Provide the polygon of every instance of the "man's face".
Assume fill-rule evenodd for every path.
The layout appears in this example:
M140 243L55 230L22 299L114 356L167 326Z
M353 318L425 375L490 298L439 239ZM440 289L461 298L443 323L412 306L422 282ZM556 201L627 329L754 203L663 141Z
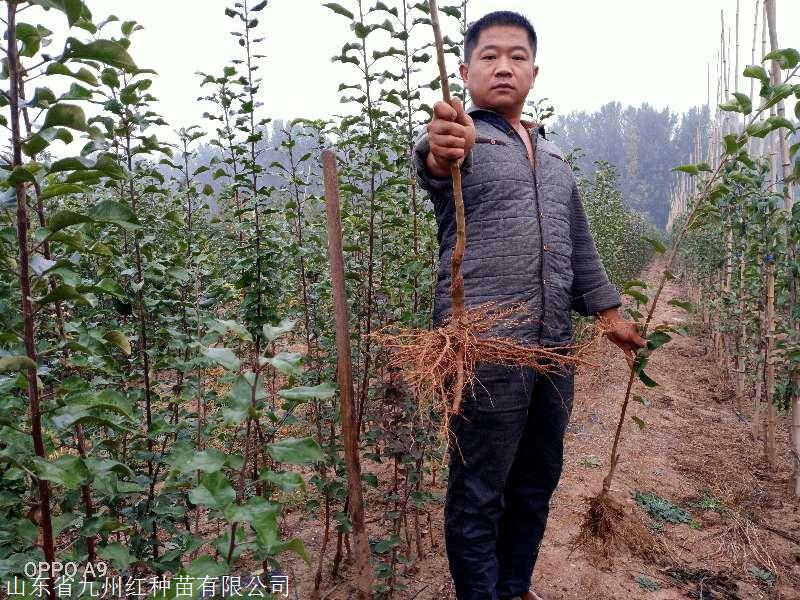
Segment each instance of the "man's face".
M538 66L534 65L534 58L529 38L525 30L515 26L491 26L481 31L468 64L460 64L460 74L469 92L473 103L477 106L503 113L520 111L524 104L525 100L538 72Z

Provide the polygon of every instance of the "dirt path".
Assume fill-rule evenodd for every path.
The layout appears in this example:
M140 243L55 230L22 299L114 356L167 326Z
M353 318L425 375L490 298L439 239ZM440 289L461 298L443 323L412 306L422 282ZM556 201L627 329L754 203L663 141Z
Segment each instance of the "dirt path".
M721 598L800 598L800 510L789 492L790 476L788 419L780 418L778 444L780 469L772 473L762 461L760 446L754 443L749 432L749 410L735 411L728 385L720 380L709 352L709 344L694 316L665 303L671 298L687 299L679 283L668 284L654 322L687 326L689 336L677 336L652 358L647 373L661 385L650 390L639 383L636 392L646 398L650 406L632 402L631 413L647 422L644 431L628 418L621 447L622 457L613 489L614 497L626 503L630 512L646 520L668 549L658 562L648 564L624 551L615 556L611 566L597 565L579 549L570 555L570 545L585 511L584 498L599 491L628 371L621 353L604 340L592 358L601 368L579 372L573 415L567 436L564 474L552 502L552 511L534 577L536 587L554 600ZM453 598L443 546L441 505L433 512L433 538L439 545L407 571L408 598L427 599ZM692 523L674 524L650 517L632 498L635 492L654 493L691 513ZM348 598L346 582L329 580L321 587L332 592L328 598ZM318 546L318 538L305 540L313 557ZM656 281L656 267L646 273L647 281ZM307 598L308 586L301 584L298 598ZM441 485L432 491L443 497L446 489ZM297 571L298 580L312 579ZM765 582L775 575L778 582Z

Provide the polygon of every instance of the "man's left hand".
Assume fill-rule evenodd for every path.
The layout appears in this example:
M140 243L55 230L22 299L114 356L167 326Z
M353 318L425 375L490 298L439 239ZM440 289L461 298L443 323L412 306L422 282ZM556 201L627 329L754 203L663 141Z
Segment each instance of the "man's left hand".
M625 320L619 313L618 308L614 308L599 312L597 316L605 330L605 333L609 340L619 347L624 353L629 366L633 367L636 351L640 348L646 346L646 340L641 336L638 324L634 322Z

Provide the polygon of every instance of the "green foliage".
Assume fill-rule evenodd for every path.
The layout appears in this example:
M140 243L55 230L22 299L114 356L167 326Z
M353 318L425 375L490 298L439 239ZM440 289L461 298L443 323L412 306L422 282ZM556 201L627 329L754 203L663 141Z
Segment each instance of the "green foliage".
M687 510L673 504L658 495L654 493L644 493L637 490L633 495L636 502L641 506L653 517L668 522L678 524L684 523L688 524L694 522L692 515Z
M629 280L637 276L642 268L652 255L654 249L663 249L655 228L641 215L629 209L624 205L621 192L618 190L616 169L607 163L599 162L591 180L584 177L578 172L580 189L586 213L595 242L606 270L612 282L619 287Z
M382 529L371 542L380 596L405 590L402 565L413 561L412 531L439 499L428 486L443 460L437 430L442 414L419 415L417 400L385 366L385 356L365 334L389 323L422 328L430 326L437 257L436 224L427 198L417 186L409 155L416 135L431 113L422 96L438 88L429 44L414 45L430 24L426 5L395 2L326 4L350 38L335 56L344 115L324 120L271 121L261 102L258 47L269 21L269 5L233 2L223 11L238 43L237 53L217 74L200 74L206 124L179 127L169 143L152 133L166 122L152 109L155 72L136 64L138 23L112 17L99 24L81 1L37 0L31 3L66 15L65 29L54 34L39 26L18 24L24 66L41 63L42 77L26 96L42 117L15 140L27 158L6 170L1 178L0 277L0 471L0 562L5 576L20 572L26 560L41 560L38 529L23 513L37 501L36 480L46 481L53 496L51 520L58 532L57 558L88 557L92 549L116 569L152 573L225 573L253 560L275 570L286 552L311 560L299 538L282 538L282 513L299 508L320 523L327 513L337 536L350 530L337 379L320 151L333 145L338 155L354 375L364 481L379 495ZM611 280L646 305L646 288L630 281L664 241L644 217L623 204L614 168L601 163L591 178L579 180L587 214ZM42 455L33 448L31 389L44 394ZM29 284L36 355L29 353L21 311L23 283ZM13 215L17 189L24 189L32 228L19 234ZM454 31L467 25L466 3L442 7L444 25ZM538 121L551 117L554 109L542 99L527 107ZM42 54L57 34L68 40L61 55ZM18 263L20 249L30 250L28 279L23 281ZM461 39L446 38L448 57L461 54ZM669 341L665 331L650 335L649 351ZM67 156L62 144L84 143L77 155ZM771 101L785 92L773 89L764 97Z
M773 586L776 582L776 576L771 572L754 565L750 565L748 568L749 573L758 580L764 583L769 586Z

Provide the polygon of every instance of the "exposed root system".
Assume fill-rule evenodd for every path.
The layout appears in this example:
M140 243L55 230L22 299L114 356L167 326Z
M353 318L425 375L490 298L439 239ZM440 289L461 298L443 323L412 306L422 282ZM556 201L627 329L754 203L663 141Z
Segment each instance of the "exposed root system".
M663 554L664 549L659 550L657 541L641 520L634 515L630 515L608 492L603 492L588 500L588 509L578 533L572 545L572 551L581 548L588 557L597 558L607 561L611 558L613 550L627 549L648 560L654 560L659 554Z
M476 365L486 363L532 368L540 372L557 372L578 364L590 364L583 357L590 343L557 347L526 346L511 337L496 334L521 323L521 319L515 316L520 310L519 306L497 309L494 303L488 303L472 308L466 308L461 319L451 318L441 326L432 330L414 329L399 329L389 326L372 333L371 337L389 351L388 366L389 370L397 370L416 396L420 412L425 415L432 409L442 413L445 437L449 418L460 412L461 395L459 391L473 384ZM459 374L459 356L463 356L463 371Z

